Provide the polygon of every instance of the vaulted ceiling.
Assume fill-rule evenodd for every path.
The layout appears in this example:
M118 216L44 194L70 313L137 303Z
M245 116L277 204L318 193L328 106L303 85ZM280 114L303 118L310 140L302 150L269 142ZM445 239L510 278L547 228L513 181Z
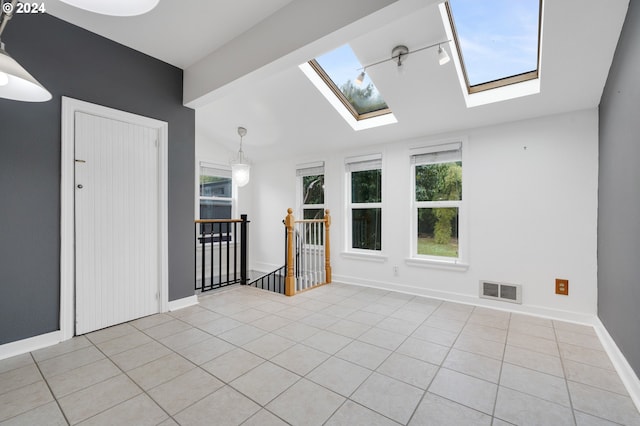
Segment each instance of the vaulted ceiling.
M628 6L628 0L590 1L577 0L545 1L543 9L540 72L540 93L467 109L453 61L443 66L439 65L433 49L410 55L403 74L390 62L371 68L368 72L398 120L396 124L355 132L336 112L299 69L299 64L348 42L362 63L369 64L390 57L393 46L404 44L412 50L447 39L436 0L362 0L347 2L336 0L209 0L161 1L157 8L145 15L127 18L101 16L75 9L55 0L47 0L48 13L172 64L185 69L185 104L196 108L196 133L200 137L236 150L238 140L236 126L248 127L245 150L252 158L267 158L287 152L303 156L325 151L416 138L534 117L596 107L599 103Z

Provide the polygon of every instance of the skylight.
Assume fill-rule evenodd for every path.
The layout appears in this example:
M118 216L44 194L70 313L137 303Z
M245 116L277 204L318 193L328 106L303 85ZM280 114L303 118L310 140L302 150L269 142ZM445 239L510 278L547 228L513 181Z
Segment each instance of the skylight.
M356 120L362 120L390 113L390 110L376 87L367 75L360 85L355 80L362 67L350 46L346 44L336 49L309 61L309 64L342 103L350 112Z
M469 94L538 78L538 68L541 0L486 0L482 1L472 0L448 0L447 9Z

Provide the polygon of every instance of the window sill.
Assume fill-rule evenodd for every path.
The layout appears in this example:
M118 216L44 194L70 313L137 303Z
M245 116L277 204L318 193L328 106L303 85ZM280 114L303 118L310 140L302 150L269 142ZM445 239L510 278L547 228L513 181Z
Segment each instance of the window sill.
M363 260L373 262L382 263L387 261L389 257L379 254L359 253L355 252L340 252L341 257L348 259Z
M469 264L465 263L440 260L426 259L410 258L405 259L405 264L416 267L440 269L463 272L468 270Z

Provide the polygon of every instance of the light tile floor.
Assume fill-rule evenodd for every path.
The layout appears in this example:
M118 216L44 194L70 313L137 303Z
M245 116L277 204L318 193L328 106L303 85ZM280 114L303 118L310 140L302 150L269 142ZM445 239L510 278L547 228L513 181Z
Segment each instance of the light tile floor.
M541 425L640 425L640 416L591 327L361 287L332 284L290 298L249 287L233 287L200 297L200 305L167 314L158 314L85 335L35 352L0 361L0 425L200 425L492 425L524 424Z

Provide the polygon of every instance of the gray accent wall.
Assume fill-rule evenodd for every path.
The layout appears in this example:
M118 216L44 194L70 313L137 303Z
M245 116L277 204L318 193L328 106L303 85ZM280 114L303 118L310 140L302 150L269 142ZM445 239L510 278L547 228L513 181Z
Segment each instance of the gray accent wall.
M173 300L193 295L194 254L193 235L195 124L194 111L182 105L182 70L46 14L38 15L16 15L8 25L3 36L7 51L52 93L53 100L43 103L27 103L0 99L0 344L16 341L59 329L60 279L60 186L61 96L66 96L169 122L168 172L169 178L169 299Z
M601 101L599 112L599 196L598 219L598 315L612 337L636 373L640 375L640 72L640 2L631 0L628 12Z

